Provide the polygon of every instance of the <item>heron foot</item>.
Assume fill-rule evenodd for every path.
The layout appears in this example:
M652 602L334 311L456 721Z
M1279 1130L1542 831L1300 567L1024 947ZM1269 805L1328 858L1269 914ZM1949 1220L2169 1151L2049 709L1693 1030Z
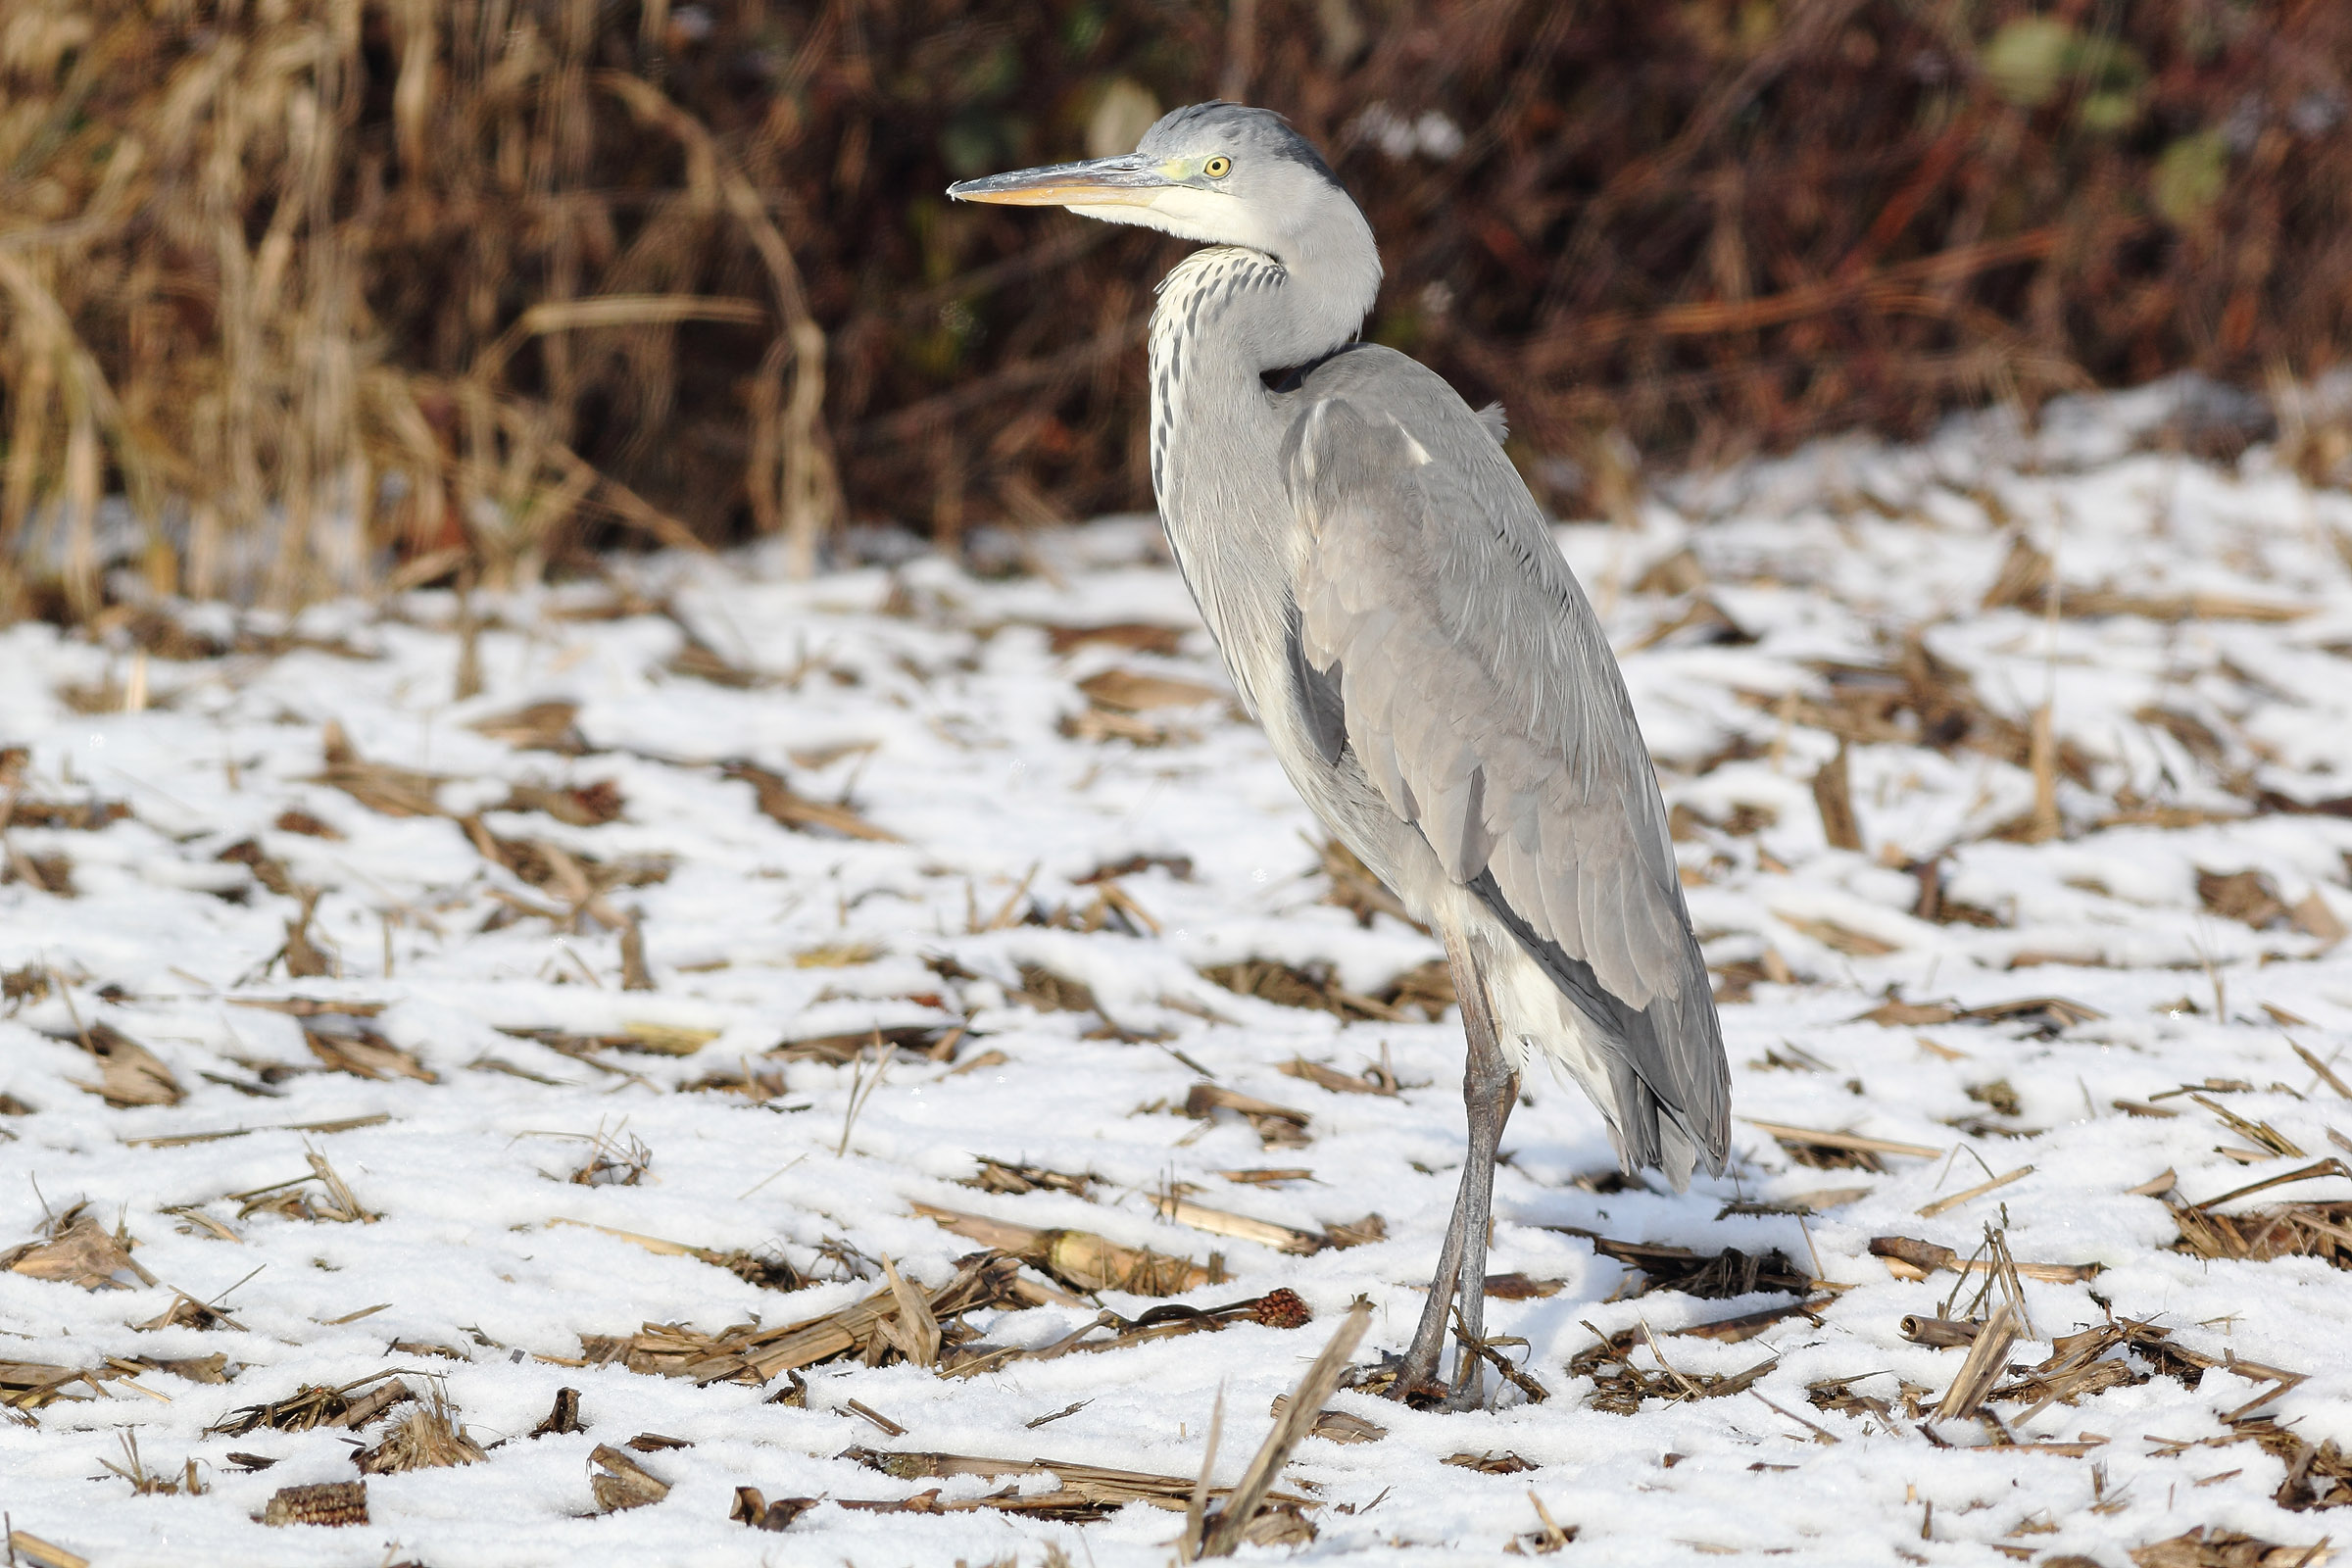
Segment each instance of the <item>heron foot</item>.
M1487 1408L1483 1375L1475 1371L1468 1382L1446 1391L1443 1398L1431 1408L1447 1413L1464 1413L1481 1411Z
M1385 1392L1387 1396L1410 1408L1440 1413L1459 1413L1483 1410L1486 1406L1483 1378L1474 1376L1468 1384L1450 1385L1435 1377L1412 1378L1400 1371Z
M1410 1351L1401 1356L1393 1354L1384 1357L1382 1368L1357 1386L1414 1409L1449 1413L1485 1409L1484 1370L1473 1353L1465 1349L1466 1362L1457 1367L1456 1381L1449 1382L1438 1374L1433 1354L1425 1363Z

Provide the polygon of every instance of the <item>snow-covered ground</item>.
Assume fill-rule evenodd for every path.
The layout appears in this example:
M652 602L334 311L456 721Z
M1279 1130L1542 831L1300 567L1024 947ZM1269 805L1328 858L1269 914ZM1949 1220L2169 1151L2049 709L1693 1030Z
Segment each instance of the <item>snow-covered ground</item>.
M1227 1485L1353 1298L1371 1300L1366 1366L1411 1332L1460 1160L1459 1029L1406 1006L1357 1021L1229 991L1202 970L1267 958L1374 996L1438 951L1406 923L1332 904L1315 827L1246 721L1148 521L1029 540L1014 574L984 579L918 556L787 585L760 554L615 567L615 580L474 601L479 694L461 699L460 609L447 592L320 607L290 627L201 606L68 638L41 624L0 632L1 832L0 1250L42 1241L73 1204L135 1244L126 1265L90 1229L1 1273L0 1498L17 1530L104 1564L1165 1562L1183 1515L1137 1503L1096 1523L838 1505L999 1490L982 1475L905 1480L841 1455L855 1446L1195 1476L1221 1389ZM1490 1302L1488 1325L1547 1399L1503 1387L1488 1413L1439 1416L1344 1390L1330 1405L1386 1429L1376 1442L1306 1440L1284 1475L1317 1539L1245 1554L1446 1563L1544 1548L1536 1500L1574 1538L1562 1561L1648 1564L1754 1552L1823 1563L2099 1562L2207 1527L2302 1547L2352 1524L2274 1499L2352 1501L2352 1484L2286 1475L2298 1444L2352 1443L2352 1276L2318 1255L2215 1261L2179 1249L2176 1208L2335 1157L2346 1163L2216 1210L2352 1200L2352 1106L2309 1061L2352 1081L2352 495L2307 486L2260 449L2225 467L2160 450L2178 387L2059 408L2033 439L1976 419L1922 447L1838 444L1672 488L1630 525L1559 533L1617 645L1675 816L1691 911L1722 980L1737 1117L1733 1170L1683 1195L1616 1183L1599 1118L1565 1083L1535 1079L1506 1138L1492 1266L1559 1288ZM918 1203L1222 1263L1230 1278L1179 1298L1205 1308L1290 1287L1316 1314L1303 1329L1252 1323L952 1376L890 1355L808 1366L806 1391L595 1365L593 1337L811 1320L886 1289L879 1260L935 1290L979 1244L914 1212ZM2076 1403L1995 1391L1990 1420L1934 1413L1967 1352L1906 1342L1905 1317L1986 1317L1982 1276L1899 1279L1869 1244L1892 1236L1976 1251L1992 1232L2055 1279L2024 1279L2017 1369L2112 1315L2153 1322L2184 1355L2118 1348ZM365 1428L206 1435L235 1410L393 1370L450 1403L483 1459L368 1477L369 1524L335 1530L252 1523L279 1488L360 1478L350 1456L416 1403ZM1781 1256L1817 1289L1699 1299L1595 1252L1591 1238ZM1300 1254L1159 1217L1169 1197L1313 1234L1379 1214L1386 1239ZM968 1317L987 1344L1040 1348L1097 1317L1044 1294ZM652 1506L601 1513L589 1454L651 1432L691 1446L623 1450L671 1490ZM1595 1406L1594 1337L1645 1327L1636 1414ZM1907 1146L1818 1169L1754 1121ZM812 1282L787 1294L635 1236L781 1261ZM976 1190L978 1157L1098 1178L1088 1192ZM774 1534L729 1520L735 1488L822 1500ZM883 1067L773 1047L905 1027ZM1277 1069L1300 1056L1352 1076L1386 1061L1400 1093L1346 1093ZM1306 1119L1184 1114L1202 1079ZM1816 1303L1736 1343L1675 1330L1802 1300ZM530 1437L567 1387L586 1430ZM1854 832L1832 844L1840 733ZM204 1491L133 1494L130 1440L147 1473ZM622 988L632 920L653 989ZM1670 1398L1769 1362L1740 1393Z

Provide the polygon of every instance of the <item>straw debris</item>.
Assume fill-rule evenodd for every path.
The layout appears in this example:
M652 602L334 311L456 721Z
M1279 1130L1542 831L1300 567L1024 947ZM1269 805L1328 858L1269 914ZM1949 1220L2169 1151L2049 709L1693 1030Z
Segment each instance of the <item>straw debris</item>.
M956 1320L962 1313L1010 1299L1020 1260L992 1250L962 1259L955 1277L927 1293L904 1281L852 1305L818 1317L772 1328L745 1322L711 1334L678 1325L646 1324L633 1336L583 1336L582 1365L620 1363L632 1371L686 1378L705 1384L728 1380L758 1385L784 1373L854 1353L870 1366L909 1357L908 1351L929 1351L926 1364L977 1336ZM930 1324L900 1322L901 1315L918 1301Z
M737 1487L728 1518L758 1530L780 1533L787 1529L800 1515L815 1505L819 1499L812 1497L779 1497L770 1502L758 1488Z
M508 798L494 809L513 812L541 812L572 827L589 828L620 820L626 804L616 782L606 779L579 786L553 786L529 781L511 785Z
M769 1251L701 1248L655 1237L559 1216L550 1220L548 1225L582 1228L630 1243L660 1255L687 1256L728 1271L749 1284L787 1293L804 1288L810 1280L786 1259Z
M1938 1418L1964 1418L1974 1414L2006 1365L2006 1355L2020 1335L2016 1313L2006 1301L1997 1306L1990 1320L1972 1339L1966 1358L1935 1411Z
M527 1435L533 1439L551 1435L572 1434L586 1430L580 1418L580 1395L577 1390L566 1387L559 1390L550 1411Z
M1209 1515L1198 1554L1204 1557L1231 1555L1242 1544L1301 1544L1315 1537L1296 1503L1275 1505L1265 1517L1260 1515L1275 1481L1297 1447L1320 1421L1325 1399L1340 1386L1350 1355L1369 1324L1372 1312L1369 1302L1359 1299L1336 1330L1322 1352L1304 1373L1254 1457L1217 1514ZM1191 1556L1189 1532L1184 1555Z
M1085 983L1032 962L1018 965L1019 987L1007 993L1007 1000L1021 1003L1041 1012L1101 1012L1101 1007L1091 988Z
M1386 914L1400 922L1420 928L1400 902L1347 846L1336 839L1326 839L1317 847L1321 870L1332 886L1321 902L1344 908L1355 915L1359 926L1369 930L1375 915Z
M281 897L295 897L298 893L287 867L283 861L267 854L257 840L246 838L227 846L215 857L217 860L226 863L240 863L247 866L256 882L271 894ZM236 901L243 902L244 894L240 891Z
M163 1371L190 1382L212 1385L225 1385L244 1369L241 1365L233 1370L229 1366L224 1352L215 1352L201 1357L167 1357L145 1356L129 1358L110 1357L108 1364L119 1370L128 1365Z
M2158 1457L2181 1457L2193 1449L2252 1443L2281 1462L2285 1474L2273 1499L2279 1507L2292 1511L2352 1507L2352 1459L2331 1439L2315 1445L2268 1415L2236 1414L2224 1418L2229 1431L2225 1436L2188 1441L2152 1438Z
M205 1429L205 1436L240 1437L264 1428L286 1432L302 1432L327 1425L357 1430L394 1405L416 1397L397 1371L383 1371L334 1388L305 1384L284 1398L237 1408ZM354 1398L354 1392L365 1389L368 1392Z
M295 1220L334 1223L373 1223L382 1216L364 1206L325 1157L312 1151L306 1153L312 1174L226 1196L227 1200L240 1204L236 1218L243 1219L257 1213L272 1213ZM318 1191L310 1190L308 1184L318 1183Z
M1308 1113L1266 1101L1209 1082L1199 1082L1189 1092L1183 1107L1185 1115L1205 1121L1221 1110L1234 1111L1250 1121L1265 1147L1301 1147L1310 1142Z
M1091 882L1095 894L1082 906L1067 903L1049 909L1040 902L1033 902L1020 922L1025 925L1089 933L1107 931L1138 938L1161 933L1160 922L1115 879L1099 875Z
M40 1280L73 1283L90 1290L130 1288L120 1276L127 1274L140 1285L155 1286L159 1281L130 1256L133 1242L124 1229L110 1233L78 1202L51 1219L45 1240L22 1244L0 1255L0 1268Z
M185 1092L168 1066L143 1046L101 1019L79 1029L74 1038L101 1064L101 1080L95 1084L73 1080L77 1088L100 1096L110 1107L121 1108L150 1105L175 1105L185 1098Z
M1990 1402L2029 1403L2032 1407L2010 1424L2021 1427L2053 1403L2072 1404L2111 1388L2138 1385L2153 1375L2169 1375L2194 1389L2207 1369L2224 1363L2170 1342L2170 1330L2126 1317L2054 1340L2051 1355L2021 1379L1990 1390L1984 1396ZM2126 1355L2149 1365L2153 1372L2137 1371Z
M6 1546L10 1552L40 1568L90 1568L89 1560L55 1544L24 1531L11 1529L6 1532Z
M1388 1429L1377 1423L1342 1410L1327 1408L1318 1413L1307 1435L1341 1445L1353 1445L1376 1442L1388 1436ZM1278 1418L1283 1417L1291 1402L1291 1395L1276 1395L1269 1413Z
M1050 653L1058 657L1085 646L1102 645L1172 658L1180 652L1185 628L1151 622L1125 621L1083 625L1043 623L1041 627L1047 634Z
M852 1510L882 1513L945 1513L986 1510L1070 1523L1096 1522L1131 1503L1140 1502L1173 1512L1184 1512L1196 1485L1190 1478L1119 1470L1092 1464L1053 1459L1004 1459L941 1452L877 1450L855 1446L840 1456L896 1479L906 1481L973 1476L1009 1483L997 1492L982 1497L943 1498L936 1488L905 1499L871 1501L844 1499L838 1505ZM1279 1510L1299 1510L1315 1506L1311 1499L1292 1494L1271 1493L1264 1499ZM1050 1476L1057 1483L1053 1490L1023 1493L1018 1486L1020 1477ZM1230 1497L1231 1489L1211 1489L1211 1497Z
M88 1370L58 1364L6 1359L0 1361L0 1404L14 1410L28 1411L67 1396L62 1392L74 1383L84 1383L94 1390L97 1383Z
M852 1065L866 1052L889 1048L942 1062L954 1060L956 1048L967 1034L960 1024L892 1026L843 1034L788 1040L767 1049L765 1054L790 1062L805 1061L835 1066Z
M63 898L75 898L72 858L62 851L26 851L10 842L0 842L0 885L20 881L48 895Z
M245 1327L227 1313L209 1303L198 1300L180 1292L175 1292L173 1302L162 1313L133 1327L143 1332L174 1327L184 1327L202 1331L210 1331L224 1328L241 1332Z
M1277 1070L1287 1075L1299 1078L1336 1093L1374 1095L1394 1098L1400 1087L1392 1070L1384 1064L1369 1065L1360 1075L1348 1074L1322 1063L1309 1061L1301 1056L1296 1056L1290 1061L1279 1065Z
M1125 741L1143 749L1200 741L1200 729L1171 718L1149 716L1156 710L1168 709L1196 709L1222 699L1225 694L1197 682L1139 673L1113 668L1077 683L1089 700L1087 708L1061 716L1056 729L1065 738L1088 742Z
M585 756L591 749L575 725L580 705L571 701L553 700L529 704L517 709L486 716L469 724L467 728L519 750L549 751L564 756Z
M1881 1155L1895 1154L1919 1158L1935 1158L1944 1153L1944 1150L1846 1132L1810 1129L1745 1118L1740 1118L1772 1136L1794 1162L1811 1168L1834 1169L1855 1168L1878 1172L1886 1170Z
M1869 1244L1870 1253L1884 1260L1889 1272L1899 1279L1921 1280L1939 1270L1990 1275L1999 1267L1994 1260L1973 1256L1964 1260L1952 1248L1912 1239L1892 1236L1874 1238ZM2096 1277L2103 1265L2017 1262L2013 1266L2019 1277L2050 1283L2083 1283Z
M807 798L793 789L785 775L743 760L721 764L720 776L752 784L758 810L791 831L878 843L900 843L904 840L866 820L845 802L829 804Z
M962 1179L959 1184L988 1193L1016 1196L1038 1191L1065 1192L1082 1199L1090 1197L1092 1188L1102 1179L1090 1173L1069 1174L1031 1164L1002 1161L984 1156L975 1156L979 1169L973 1177Z
M322 771L307 780L337 788L373 811L394 817L442 815L436 789L447 780L440 775L364 759L338 721L328 720L321 731Z
M644 1182L654 1159L651 1149L635 1136L616 1129L609 1133L601 1129L587 1138L591 1148L591 1156L565 1179L571 1184L585 1186L638 1186Z
M1012 1362L1054 1359L1071 1353L1102 1353L1158 1340L1219 1330L1231 1323L1250 1321L1268 1328L1287 1330L1304 1326L1313 1316L1302 1299L1287 1289L1278 1289L1263 1296L1205 1309L1178 1303L1162 1303L1130 1320L1108 1309L1057 1341L1036 1349L976 1344L965 1347L948 1369L960 1378L998 1369ZM1090 1339L1098 1330L1111 1330L1107 1339Z
M1098 1234L1068 1229L1040 1229L916 1202L912 1209L951 1231L1033 1264L1071 1289L1085 1294L1111 1289L1148 1297L1174 1297L1226 1278L1220 1259L1212 1255L1207 1265L1115 1243Z
M132 814L127 803L95 799L74 802L27 799L19 796L6 812L4 826L80 831L98 831Z
M2202 1257L2264 1261L2290 1256L2317 1257L2339 1269L2352 1269L2352 1200L2267 1205L2236 1214L2218 1214L2197 1205L2176 1204L2172 1212L2180 1232L2173 1250Z
M2217 1212L2219 1205L2276 1187L2322 1177L2352 1177L2352 1166L2332 1156L2298 1169L2266 1178L2193 1204L2173 1196L2166 1200L2180 1233L2173 1250L2202 1257L2261 1261L2289 1256L2315 1256L2339 1269L2352 1269L2352 1200L2302 1201L2264 1205L2230 1215ZM2270 1153L2294 1158L2303 1152L2267 1124L2248 1122L2199 1095L2196 1101Z
M2052 1038L2074 1024L2102 1019L2107 1015L2082 1004L2059 997L2034 997L1966 1009L1950 1002L1912 1003L1891 994L1886 1002L1857 1017L1856 1021L1873 1021L1888 1027L1912 1027L1957 1022L1984 1023L2023 1023L2029 1027L2031 1038Z
M1586 1326L1596 1342L1569 1358L1565 1367L1570 1376L1590 1378L1593 1386L1585 1402L1606 1413L1636 1415L1644 1401L1652 1398L1673 1402L1719 1397L1741 1393L1779 1364L1777 1353L1736 1374L1686 1373L1673 1366L1645 1322L1607 1336L1588 1322ZM1634 1360L1636 1350L1646 1346L1659 1370L1647 1370Z
M1164 1218L1217 1235L1258 1243L1279 1251L1296 1255L1310 1255L1330 1245L1326 1238L1316 1233L1199 1204L1174 1193L1152 1194L1153 1208Z
M1552 1226L1543 1228L1588 1240L1596 1253L1640 1271L1641 1283L1631 1294L1639 1296L1657 1291L1672 1291L1705 1299L1722 1299L1761 1291L1781 1291L1803 1296L1814 1288L1814 1279L1777 1249L1758 1256L1728 1247L1712 1254L1662 1244L1623 1242L1576 1227Z
M2259 930L2284 925L2289 921L2290 909L2275 883L2266 873L2250 869L2227 874L2198 870L2195 885L2200 901L2208 910Z
M1236 962L1207 966L1200 971L1205 978L1236 994L1254 997L1285 1006L1329 1012L1348 1021L1375 1020L1393 1022L1402 1020L1402 1011L1379 999L1351 992L1341 986L1331 965L1318 961L1298 967L1271 959L1253 957Z
M1503 1550L1511 1554L1550 1554L1560 1551L1577 1539L1582 1529L1577 1525L1561 1526L1554 1518L1539 1494L1531 1488L1529 1494L1530 1501L1539 1519L1539 1529L1514 1536Z
M429 1400L397 1421L374 1446L354 1451L353 1460L363 1474L396 1473L424 1468L468 1465L486 1460L487 1454L454 1419L454 1409L437 1389Z
M313 1055L325 1067L357 1077L378 1081L401 1077L427 1084L438 1083L438 1076L413 1053L395 1045L380 1032L358 1021L321 1014L328 1022L303 1028L304 1038ZM289 930L289 956L296 934Z
M2306 1546L2281 1545L2245 1534L2217 1527L2203 1527L2176 1537L2131 1549L2129 1554L2136 1568L2324 1568L2331 1554L2326 1542Z

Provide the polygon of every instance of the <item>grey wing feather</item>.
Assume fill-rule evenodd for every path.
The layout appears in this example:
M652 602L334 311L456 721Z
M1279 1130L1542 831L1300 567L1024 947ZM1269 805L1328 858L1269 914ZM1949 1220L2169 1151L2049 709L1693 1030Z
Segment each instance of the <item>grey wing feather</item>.
M1299 613L1295 602L1287 606L1285 650L1292 681L1298 697L1306 730L1326 764L1337 764L1347 743L1343 708L1341 667L1336 662L1318 669L1307 658L1301 642Z
M1620 1047L1627 1065L1718 1166L1728 1138L1728 1078L1705 968L1690 928L1654 775L1607 641L1520 480L1486 426L1437 376L1402 357L1365 349L1308 378L1285 459L1296 513L1294 662L1336 685L1346 743L1392 810L1419 827L1450 878L1484 898L1564 993ZM1619 1128L1630 1162L1655 1162L1655 1126Z

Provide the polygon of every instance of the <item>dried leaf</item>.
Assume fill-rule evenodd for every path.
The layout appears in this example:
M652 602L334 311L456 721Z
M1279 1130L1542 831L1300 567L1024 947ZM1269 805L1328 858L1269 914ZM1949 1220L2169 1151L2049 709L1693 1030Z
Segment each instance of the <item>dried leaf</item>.
M1396 1008L1368 996L1350 992L1340 985L1332 965L1318 961L1298 967L1271 959L1253 957L1237 962L1207 966L1200 971L1204 977L1239 995L1252 996L1285 1006L1328 1011L1346 1020L1400 1021L1402 1015Z
M579 704L560 700L540 702L476 720L467 726L474 731L518 749L550 751L568 756L582 755L589 749L575 724Z
M101 1062L101 1080L95 1085L76 1081L76 1087L101 1096L109 1105L119 1108L146 1105L176 1105L186 1095L170 1068L144 1047L102 1020L91 1023L79 1037L91 1054Z
M24 1244L0 1256L0 1267L39 1280L76 1284L90 1290L129 1288L118 1275L128 1274L140 1284L152 1286L158 1281L132 1259L124 1240L107 1231L94 1217L76 1207L58 1217L48 1241Z
M2238 920L2259 930L2286 921L2290 913L2275 883L2264 873L2252 869L2227 874L2199 870L2196 880L2198 895L2205 907L2227 918Z
M600 1509L609 1512L621 1511L660 1502L670 1490L669 1484L662 1481L619 1449L601 1444L591 1453L589 1461L603 1472L591 1475L591 1489Z
M388 1038L365 1025L354 1023L332 1032L307 1026L303 1033L313 1054L328 1068L366 1079L383 1080L402 1076L431 1085L439 1081L436 1074L422 1064L416 1055L392 1044Z
M819 831L846 838L882 843L904 842L898 836L870 823L847 806L816 802L795 792L784 775L739 760L722 765L720 775L753 784L759 810L773 820L798 832Z
M1162 656L1175 656L1180 650L1184 628L1154 623L1126 621L1090 625L1046 625L1050 651L1057 657L1081 647L1100 644Z
M368 808L392 817L442 815L436 793L443 776L384 763L368 761L358 754L339 722L329 720L322 732L323 770L307 781L326 784L344 791Z
M1225 694L1217 689L1193 681L1111 668L1078 683L1078 688L1098 707L1131 714L1166 708L1195 706L1223 701Z
M908 1361L918 1366L931 1366L937 1361L942 1346L941 1328L924 1295L902 1276L893 1261L885 1257L882 1265L898 1309L895 1316L880 1320L879 1329Z

